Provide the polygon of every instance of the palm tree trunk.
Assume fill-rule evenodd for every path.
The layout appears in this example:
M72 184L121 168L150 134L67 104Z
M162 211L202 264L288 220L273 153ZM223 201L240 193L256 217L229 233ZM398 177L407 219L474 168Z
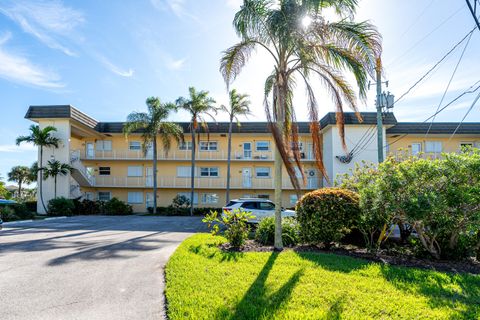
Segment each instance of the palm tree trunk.
M156 135L153 139L153 213L156 214L157 212L157 140Z
M226 204L228 204L230 200L230 194L231 166L231 145L232 125L233 119L234 118L230 117L229 129L228 134L227 163L227 172L226 191Z
M54 178L54 198L57 198L57 175L55 175Z
M43 167L43 148L41 145L40 150L40 163L39 168L40 176L38 180L39 180L39 188L38 192L40 199L40 201L44 209L46 214L48 214L48 211L44 203L42 190L43 191L42 187L43 177L42 173ZM38 172L37 175L38 177Z
M194 202L194 192L195 172L195 155L196 151L195 136L196 131L194 127L192 121L192 127L191 131L192 139L192 146L191 167L191 194L190 198L191 202L190 207L190 215L193 216Z
M22 181L23 180L19 179L18 184L18 198L21 199L21 193L22 185Z

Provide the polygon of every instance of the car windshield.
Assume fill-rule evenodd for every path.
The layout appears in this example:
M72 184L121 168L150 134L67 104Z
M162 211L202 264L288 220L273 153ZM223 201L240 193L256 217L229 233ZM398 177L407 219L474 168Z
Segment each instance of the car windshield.
M231 201L225 206L229 207L234 205L238 203L237 201Z

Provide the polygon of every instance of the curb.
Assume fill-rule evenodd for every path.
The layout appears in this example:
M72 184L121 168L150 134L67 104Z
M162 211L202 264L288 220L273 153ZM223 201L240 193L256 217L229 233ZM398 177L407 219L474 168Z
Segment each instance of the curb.
M22 224L32 222L38 222L54 220L61 219L65 219L68 217L64 216L60 216L62 217L52 217L43 219L35 220L29 219L31 220L21 220L17 221L3 222L3 224L1 225L6 226L16 224Z

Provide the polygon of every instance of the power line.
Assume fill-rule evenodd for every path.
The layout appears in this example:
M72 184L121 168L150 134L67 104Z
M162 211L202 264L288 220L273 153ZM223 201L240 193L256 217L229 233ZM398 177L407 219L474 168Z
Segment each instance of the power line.
M453 52L457 49L460 44L462 43L475 31L476 27L475 27L463 37L460 41L455 44L453 48L448 51L437 63L433 66L417 81L404 93L394 102L394 105L404 98L407 95L421 82L434 70Z
M462 52L456 65L451 76L443 94L439 104L437 107L436 111L437 113L440 108L449 89L453 79L464 56L464 55L472 37L473 33L474 32L472 32L469 37ZM432 126L435 119L435 117L434 116L431 122L425 135L426 136L428 136Z
M456 133L468 115L472 110L475 105L480 98L480 93L479 93L468 110L450 137L448 141L450 141Z
M427 11L436 0L431 0L429 4L425 7L419 15L415 17L415 18L413 21L405 31L401 34L399 38L401 38L410 31L413 26L416 25Z
M477 1L479 0L472 0L474 2L474 6L473 7L470 1L470 0L466 0L468 7L477 25L479 30L480 30L480 21L478 17L476 16L477 2L479 7L480 7L480 2Z

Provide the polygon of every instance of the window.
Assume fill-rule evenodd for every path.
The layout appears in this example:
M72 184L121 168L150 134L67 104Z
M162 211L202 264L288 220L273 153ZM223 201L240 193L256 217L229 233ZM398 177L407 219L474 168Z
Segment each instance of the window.
M298 200L298 196L296 194L292 194L291 196L290 194L290 205L296 205L296 204Z
M422 153L422 147L421 143L412 143L411 147L412 151L412 155L416 155L420 153L421 151Z
M269 151L269 142L267 141L257 141L256 144L256 151Z
M127 176L130 177L142 177L143 175L143 170L142 166L128 166L127 172Z
M259 202L258 205L260 210L274 210L275 208L274 204L270 202Z
M217 177L219 176L219 172L218 167L201 167L200 170L200 176L203 177Z
M474 147L474 143L472 142L464 142L460 143L460 149L461 151L465 150L469 150L473 148Z
M218 194L214 193L204 193L202 196L202 202L205 204L217 204L219 200Z
M112 141L108 140L97 140L96 143L96 150L101 151L112 151Z
M191 198L191 193L189 192L181 192L177 194L179 196L183 196L190 200ZM193 204L198 204L198 193L194 193L194 199Z
M440 141L426 141L425 144L425 152L428 153L441 153L442 151L442 142Z
M255 168L255 176L258 178L266 178L270 177L270 168L268 167L259 167Z
M178 166L177 169L177 177L191 177L191 167L189 166Z
M192 142L190 141L185 141L187 142L180 143L179 146L179 150L192 150Z
M291 146L291 148L294 152L296 148L297 149L299 150L297 151L301 151L299 152L303 151L303 142L298 142L297 146L295 146L295 145L292 141Z
M217 151L217 149L218 145L216 141L200 141L200 151Z
M99 175L102 176L109 176L110 174L110 167L99 167Z
M255 202L244 202L241 206L242 208L247 209L257 209L257 203Z
M98 200L101 201L109 201L111 198L111 192L98 192Z
M94 199L94 194L91 192L85 192L84 197L87 200L93 201Z
M131 204L143 204L143 192L128 192L128 203Z
M263 199L269 199L270 197L270 195L266 194L260 194L256 197Z
M142 148L141 142L137 141L130 141L129 144L129 150L136 151L141 150Z

